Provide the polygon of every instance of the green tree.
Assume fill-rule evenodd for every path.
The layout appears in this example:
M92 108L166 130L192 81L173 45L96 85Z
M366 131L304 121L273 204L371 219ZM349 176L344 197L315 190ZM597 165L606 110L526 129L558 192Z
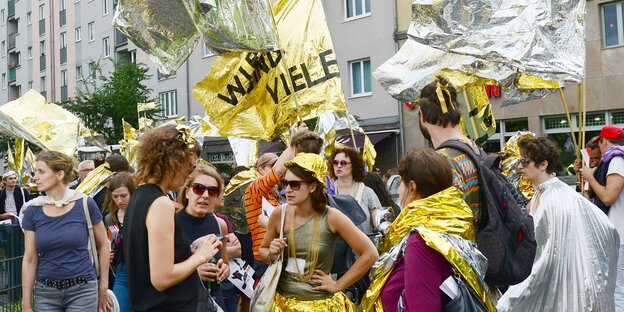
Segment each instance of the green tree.
M143 65L130 62L120 62L115 65L110 77L103 75L99 62L90 62L89 75L82 78L83 84L81 88L77 88L76 96L62 102L62 106L76 115L84 122L85 126L102 134L106 140L106 144L117 144L123 137L122 119L130 123L133 127L138 128L137 103L149 102L151 90L142 83L152 76L147 74L148 69ZM159 119L161 114L161 110L152 110L145 113L148 118Z

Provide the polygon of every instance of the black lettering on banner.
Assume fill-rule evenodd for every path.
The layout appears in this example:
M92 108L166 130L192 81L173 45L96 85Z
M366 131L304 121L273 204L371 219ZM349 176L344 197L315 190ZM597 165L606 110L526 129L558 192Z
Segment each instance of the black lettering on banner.
M289 90L288 84L285 77L284 73L280 74L281 81L286 93L286 95L290 95L291 93L290 88Z
M240 94L245 96L246 92L238 76L234 76L234 80L236 84L236 86L234 86L230 84L227 85L227 89L230 96L229 98L226 96L219 93L217 96L220 99L229 103L233 105L237 105L238 104L238 100L236 96L236 92L240 93Z
M313 87L319 83L321 83L324 81L325 77L320 77L324 80L319 82L317 81L319 80L312 81L306 65L307 64L303 63L300 65L304 77L309 88Z
M288 69L289 74L293 87L294 92L296 92L302 90L306 88L306 84L297 84L297 80L303 78L303 74L295 74L293 73L297 70L297 66L293 66Z
M282 57L282 53L281 50L279 50L277 51L268 53L267 56L269 63L272 68L276 68L279 63L280 62ZM273 53L276 53L277 55L275 59L273 57Z
M330 72L329 70L329 66L332 65L338 65L336 59L331 60L327 60L327 58L326 57L333 54L333 50L332 49L328 49L328 50L321 52L319 55L325 75L326 80L328 80L335 77L339 77L339 72Z
M249 94L253 89L255 85L256 81L254 81L255 79L241 66L240 68L239 66L239 71L250 83L249 82L249 87L247 88L246 93ZM257 71L255 70L252 72L254 73Z
M273 89L268 81L267 85L267 90L269 93L274 103L274 104L278 104L278 89L277 91L278 83L278 78L276 77L274 77Z
M257 70L261 70L265 73L268 73L270 69L266 63L264 56L262 53L247 53L246 58L245 58L249 65L253 68Z

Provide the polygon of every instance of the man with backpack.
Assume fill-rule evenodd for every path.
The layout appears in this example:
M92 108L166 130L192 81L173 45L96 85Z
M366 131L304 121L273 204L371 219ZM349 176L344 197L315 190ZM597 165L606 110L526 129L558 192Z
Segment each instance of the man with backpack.
M464 199L473 212L478 249L488 258L488 269L485 280L491 285L512 285L520 282L529 276L535 255L536 247L532 217L525 211L525 201L521 195L501 173L499 165L500 160L497 155L488 155L471 140L464 135L459 127L461 116L455 88L442 78L438 78L422 89L419 100L419 126L424 137L429 140L440 154L447 158L453 170L453 185L464 191Z
M583 177L589 184L592 191L595 195L606 207L599 206L608 216L620 235L620 245L617 269L615 296L616 311L624 311L624 202L624 130L614 126L604 126L601 131L599 137L595 142L598 146L602 154L601 162L597 167L593 168L584 167L581 171Z

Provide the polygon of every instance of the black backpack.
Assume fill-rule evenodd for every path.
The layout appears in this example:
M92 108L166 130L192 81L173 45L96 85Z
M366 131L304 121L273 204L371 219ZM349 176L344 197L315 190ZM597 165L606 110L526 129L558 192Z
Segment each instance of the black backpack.
M506 178L500 170L500 157L495 154L488 155L482 149L479 156L467 145L457 140L450 140L443 143L438 149L445 148L452 148L466 153L474 162L478 171L482 214L484 214L482 226L477 235L477 247L488 260L488 267L485 279L487 283L495 285L512 285L520 283L530 275L536 252L536 246L533 219L528 213L525 207L526 200L520 193Z

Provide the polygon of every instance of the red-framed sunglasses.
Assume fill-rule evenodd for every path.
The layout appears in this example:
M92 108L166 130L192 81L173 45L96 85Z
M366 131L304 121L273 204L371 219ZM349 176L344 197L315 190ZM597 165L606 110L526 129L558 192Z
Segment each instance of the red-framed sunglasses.
M333 160L332 162L333 166L337 166L339 165L343 167L344 167L351 164L352 163L345 160L339 160L341 161L336 160Z
M199 196L203 196L204 192L208 191L208 196L211 197L216 197L220 195L221 191L221 189L217 186L206 186L202 184L198 183L194 183L193 185L192 183L192 189L193 193Z

